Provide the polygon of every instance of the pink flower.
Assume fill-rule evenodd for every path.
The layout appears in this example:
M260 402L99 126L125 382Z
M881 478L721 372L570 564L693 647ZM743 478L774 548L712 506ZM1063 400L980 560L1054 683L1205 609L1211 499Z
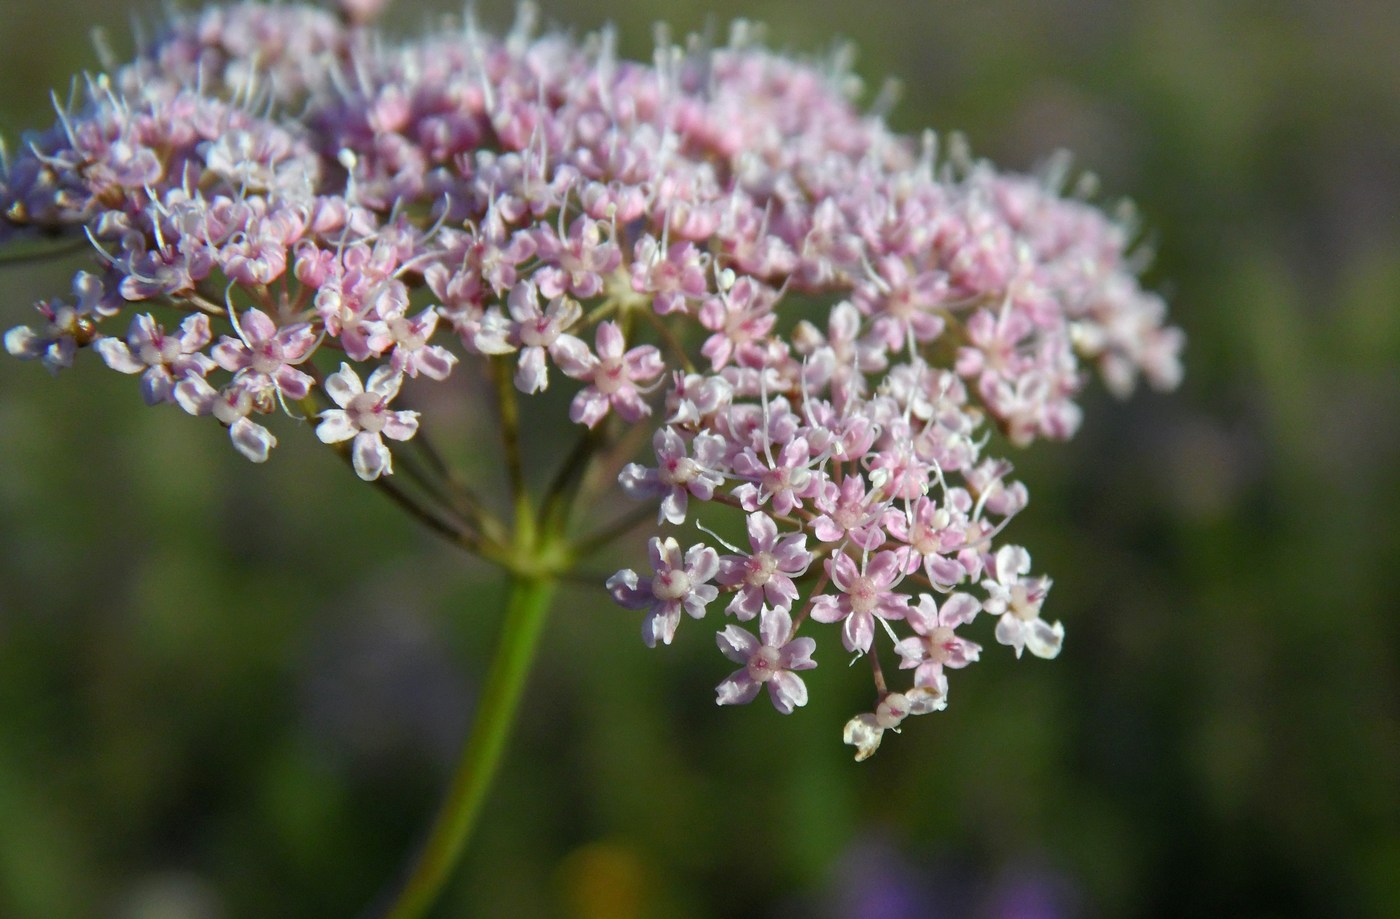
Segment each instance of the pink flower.
M435 310L429 309L413 317L403 316L392 316L385 321L387 335L392 342L391 365L396 372L415 378L420 372L431 379L440 381L445 380L458 360L457 356L441 346L428 344L436 331L439 315Z
M689 495L707 502L725 479L722 473L724 445L722 439L711 434L699 434L691 445L695 457L688 456L685 441L673 426L660 428L653 437L653 446L658 462L658 468L648 468L636 463L629 464L619 473L618 481L628 495L637 499L661 496L657 524L664 521L679 525L685 521Z
M826 571L839 594L822 594L812 600L811 617L820 623L843 622L843 643L848 651L864 653L869 650L873 639L875 619L890 620L903 619L911 597L893 590L901 577L899 556L894 551L880 551L859 570L849 555L840 552L825 562Z
M725 610L741 620L753 619L765 603L782 610L789 610L799 593L792 579L805 573L812 561L812 553L806 551L806 533L788 533L781 536L773 519L761 511L748 514L747 527L752 553L748 555L728 555L721 557L717 582L726 587L738 587L738 591Z
M191 315L182 322L179 336L169 335L148 313L134 317L125 341L114 338L103 338L93 345L110 368L126 374L142 373L141 388L143 397L148 406L173 401L175 385L183 378L193 375L202 377L218 365L201 351L212 339L207 315L199 314Z
M671 644L682 610L693 618L702 618L706 607L717 595L718 589L709 583L718 571L718 553L702 544L693 545L682 557L678 543L671 537L662 538L654 537L649 541L649 551L654 575L644 586L633 569L622 569L609 579L606 586L616 602L628 609L648 611L642 629L644 642L651 648L659 640L664 644Z
M895 651L901 658L900 669L916 669L915 686L935 688L941 696L947 693L946 679L943 675L943 667L960 668L979 659L980 646L954 635L954 629L973 620L982 605L967 593L952 593L939 608L932 596L926 593L920 595L918 603L909 607L906 612L906 620L917 634L896 644Z
M708 289L706 270L709 264L709 255L698 251L691 242L673 243L663 251L661 243L651 236L645 236L637 242L631 270L631 284L634 292L653 295L652 308L659 316L686 310L688 299L697 299L704 296Z
M16 326L4 335L4 345L10 355L23 359L38 359L52 374L70 366L79 347L89 344L96 334L96 319L116 311L108 303L101 279L87 272L78 272L72 283L77 305L69 305L57 300L40 303L36 308L47 321L41 332L27 326Z
M221 423L228 427L230 439L235 449L252 462L261 463L266 461L277 440L264 426L250 420L248 416L255 412L262 414L270 413L275 403L275 391L266 380L250 377L242 380L236 379L217 391L201 376L189 375L175 385L175 400L184 410L193 415L212 415Z
M306 397L313 381L311 377L292 366L307 360L317 343L317 333L306 323L297 323L280 328L263 312L255 308L246 311L235 325L239 338L224 336L212 350L213 358L222 367L243 377L253 376L270 382L283 397L294 401Z
M760 639L755 639L751 633L735 625L729 625L717 635L717 644L726 657L742 666L717 685L717 705L745 704L753 700L766 683L774 707L782 714L790 714L795 708L807 704L808 694L804 681L793 672L815 668L817 664L811 658L816 642L809 637L789 638L792 626L790 614L783 608L771 609L766 607L761 610Z
M572 400L569 418L592 429L612 408L625 422L636 423L652 411L641 395L643 389L653 384L666 368L655 346L643 345L625 351L625 340L619 326L613 322L604 322L598 326L596 341L597 355L590 353L581 341L556 342L555 360L568 376L591 383Z
M603 291L605 284L604 278L621 264L621 251L614 242L604 239L603 230L605 225L586 216L580 216L574 220L567 233L559 234L547 224L541 225L533 235L539 257L547 264L536 271L533 277L544 296L552 298L568 292L575 297L590 298Z
M567 332L579 322L583 312L577 301L561 295L553 298L545 309L540 308L538 289L532 281L523 281L512 288L507 301L510 319L506 319L498 309L493 309L484 316L479 329L473 333L470 340L473 347L485 354L504 354L520 350L520 357L514 382L517 389L526 394L545 390L548 384L546 354L558 350L578 355L588 351L583 342Z
M354 439L351 449L353 467L360 478L367 481L392 473L392 458L383 437L403 442L412 437L418 429L418 413L414 411L391 411L386 406L398 393L404 377L388 366L381 366L371 374L366 385L362 384L357 374L348 364L342 363L340 370L326 379L325 390L340 408L322 410L316 432L321 441L329 444Z
M734 458L733 467L735 475L749 481L735 489L734 494L745 511L754 511L771 500L774 512L780 515L788 514L818 493L823 479L812 471L814 461L808 442L800 437L783 445L776 458L765 443L763 459L752 449L747 449Z
M848 539L863 549L873 550L885 542L885 534L880 525L884 503L867 494L863 477L857 474L846 476L839 486L833 482L827 482L814 501L815 508L823 512L810 523L815 536L823 542L839 542Z

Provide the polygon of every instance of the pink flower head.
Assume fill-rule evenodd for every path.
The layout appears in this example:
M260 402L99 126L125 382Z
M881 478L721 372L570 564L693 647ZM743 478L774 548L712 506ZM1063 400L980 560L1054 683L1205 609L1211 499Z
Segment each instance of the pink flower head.
M0 238L90 238L102 272L75 278L74 299L40 303L41 322L6 333L5 350L56 371L89 345L115 370L140 375L143 397L218 419L242 455L261 463L278 441L254 419L311 396L313 352L323 344L347 362L328 376L315 434L348 452L361 479L392 474L391 442L415 436L417 414L390 408L405 376L426 388L454 373L457 360L509 373L525 395L547 390L551 365L577 382L568 416L591 430L550 493L562 521L593 488L573 488L585 453L614 470L627 497L656 502L658 526L692 523L720 505L745 511L749 547L725 554L657 535L649 574L622 569L607 584L617 602L641 612L646 643L670 643L682 614L699 618L723 589L729 612L758 628L722 627L720 646L742 668L718 686L720 703L748 701L766 684L780 712L802 704L812 641L792 638L793 623L840 636L846 650L896 659L915 685L891 693L875 660L876 711L852 719L845 734L863 759L907 716L944 705L947 669L975 661L980 650L962 635L982 601L997 641L1044 658L1058 653L1064 629L1041 618L1049 578L1031 576L1029 553L998 539L1028 498L1005 461L982 456L998 436L1017 446L1074 433L1089 368L1124 396L1140 377L1162 388L1180 379L1181 332L1166 325L1165 303L1139 284L1133 230L1047 177L1016 176L892 131L879 115L853 105L844 79L765 48L737 24L730 44L660 48L653 64L618 61L611 36L534 35L526 20L505 39L474 29L440 31L408 42L377 41L361 27L383 0L338 0L324 10L292 4L238 3L179 18L130 64L82 84L86 95L0 169ZM507 534L434 462L407 499L423 510L450 492L457 522L494 546ZM116 335L102 323L141 299L196 315L168 332L146 315ZM517 419L543 420L553 397L503 423L507 444L520 440ZM627 464L625 452L649 436L655 458ZM626 526L624 514L584 537L588 546ZM233 379L210 383L216 365Z
M709 583L718 571L719 562L716 551L699 543L693 546L683 556L676 539L652 537L648 545L654 575L643 585L633 569L622 569L609 579L606 586L615 601L626 608L648 612L642 628L644 642L651 648L659 640L664 644L671 644L682 610L693 618L702 618L706 607L717 595L718 589Z
M387 406L399 392L404 377L388 366L381 366L371 374L366 386L348 364L342 363L340 370L326 379L324 387L339 408L323 410L315 433L323 443L339 443L353 438L351 453L353 467L360 478L367 481L392 473L392 458L383 437L403 442L412 437L418 429L418 413L414 411L391 411Z
M774 707L782 714L788 714L807 703L808 695L805 683L794 671L807 670L818 666L811 658L816 642L809 637L791 638L791 617L786 609L764 607L761 611L759 639L737 625L729 625L716 636L720 650L730 659L741 666L716 687L718 705L744 704L753 700L766 683Z

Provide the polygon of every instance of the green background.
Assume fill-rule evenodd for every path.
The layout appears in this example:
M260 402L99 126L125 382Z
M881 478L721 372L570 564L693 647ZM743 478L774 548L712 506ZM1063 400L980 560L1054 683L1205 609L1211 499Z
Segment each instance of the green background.
M488 917L1358 916L1400 916L1400 53L1400 5L1388 2L1134 2L608 3L542 2L545 18L581 33L613 20L628 55L650 55L652 21L664 15L677 35L742 16L767 22L770 44L814 55L850 38L872 97L887 76L903 83L896 127L964 130L975 151L1008 168L1029 169L1061 146L1101 177L1107 195L1134 198L1159 252L1147 282L1167 293L1189 340L1183 389L1119 404L1095 390L1080 437L1014 457L1033 500L1009 532L1056 581L1048 610L1069 632L1059 661L1014 661L998 647L955 679L949 711L915 722L868 763L853 764L838 729L870 704L868 682L827 648L806 709L785 719L765 705L717 709L711 687L730 670L705 626L683 625L673 647L647 652L629 615L586 584L562 592L504 770L463 868L434 915ZM266 467L243 462L216 426L141 405L134 383L88 360L54 380L36 365L0 359L0 917L353 917L392 872L426 820L455 754L499 619L499 576L431 540L290 424ZM21 130L51 122L48 93L96 62L87 33L99 23L124 59L133 23L159 10L60 0L5 0L0 10L0 129L13 148ZM26 321L30 302L67 291L74 261L0 267L5 327ZM478 390L463 378L424 409L447 414L462 446L489 433ZM389 23L401 35L432 25L438 12L405 1ZM596 566L598 576L643 557L640 533ZM510 22L509 3L478 2L479 19L496 29Z

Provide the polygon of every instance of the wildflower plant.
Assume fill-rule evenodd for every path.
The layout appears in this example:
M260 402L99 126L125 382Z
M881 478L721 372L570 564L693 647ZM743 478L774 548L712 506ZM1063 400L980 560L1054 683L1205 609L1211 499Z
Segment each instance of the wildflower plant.
M639 617L645 643L667 645L706 618L733 670L715 688L721 706L767 698L784 715L809 701L801 673L824 661L863 660L872 673L871 706L834 731L864 760L908 718L947 707L950 672L977 662L988 641L1044 659L1059 654L1065 631L1045 606L1051 582L1007 529L1029 500L1004 453L1075 433L1082 420L1076 398L1094 370L1121 397L1141 378L1163 390L1179 382L1182 335L1136 278L1144 260L1128 210L1110 216L1090 201L1086 182L1067 194L1062 160L1035 177L1005 173L970 155L961 140L902 136L855 103L860 86L838 61L800 61L763 48L752 25L736 22L724 47L660 42L650 64L618 59L608 30L582 39L534 31L530 6L502 39L473 26L394 43L366 26L378 3L343 3L339 14L301 5L243 3L176 17L133 62L87 78L50 130L28 136L0 167L0 244L69 238L90 244L93 260L66 296L38 303L38 318L5 334L5 350L57 373L85 355L132 377L146 405L192 415L253 463L270 460L281 438L314 436L342 453L352 469L452 543L503 566L511 581L505 630L459 770L425 847L383 915L415 916L429 904L462 844L498 760L555 583L594 551L620 539L650 557L607 578L606 592ZM432 419L398 400L407 379L416 391L467 372L487 380L494 394L510 501L500 508L449 468L432 445ZM555 458L522 455L521 399L562 387L577 442ZM636 506L590 531L584 509L609 497L600 476ZM547 489L531 490L526 465L558 464Z

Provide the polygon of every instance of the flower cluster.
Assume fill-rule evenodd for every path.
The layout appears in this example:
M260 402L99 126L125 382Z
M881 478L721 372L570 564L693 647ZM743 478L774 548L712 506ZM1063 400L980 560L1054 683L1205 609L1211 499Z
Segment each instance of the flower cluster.
M97 250L101 271L78 275L73 300L40 303L41 323L9 331L6 350L59 371L89 345L112 370L140 376L143 399L218 420L242 455L261 463L276 444L267 415L317 416L320 440L349 444L355 472L369 481L394 472L389 441L415 437L418 413L389 408L406 376L443 381L463 362L508 364L521 394L569 385L571 420L599 434L656 418L653 458L622 470L622 490L657 505L659 526L692 526L698 506L732 507L746 516L747 547L731 546L705 529L688 550L671 534L651 539L651 574L624 569L607 582L618 603L643 612L646 641L670 643L682 617L702 618L714 603L741 624L724 625L717 642L739 669L718 685L720 704L749 702L765 684L779 712L804 704L815 641L799 630L838 623L844 651L869 657L877 691L874 711L850 720L844 734L863 759L905 718L946 705L947 671L977 661L980 648L962 635L983 614L996 618L995 641L1043 658L1057 655L1064 631L1041 616L1050 579L1033 574L1027 550L998 540L1028 495L990 445L1069 437L1081 422L1076 399L1091 366L1121 395L1141 376L1160 389L1177 384L1182 334L1165 323L1164 302L1138 285L1131 224L1061 190L1062 175L1005 175L953 144L900 136L852 102L857 84L838 62L802 62L764 49L739 22L725 47L659 47L650 65L618 59L612 36L534 35L526 6L514 31L498 40L471 27L396 45L345 19L302 6L245 3L182 17L133 64L87 81L85 100L0 170L0 240L85 233ZM890 689L877 653L886 639L911 685ZM109 321L135 310L124 334Z

